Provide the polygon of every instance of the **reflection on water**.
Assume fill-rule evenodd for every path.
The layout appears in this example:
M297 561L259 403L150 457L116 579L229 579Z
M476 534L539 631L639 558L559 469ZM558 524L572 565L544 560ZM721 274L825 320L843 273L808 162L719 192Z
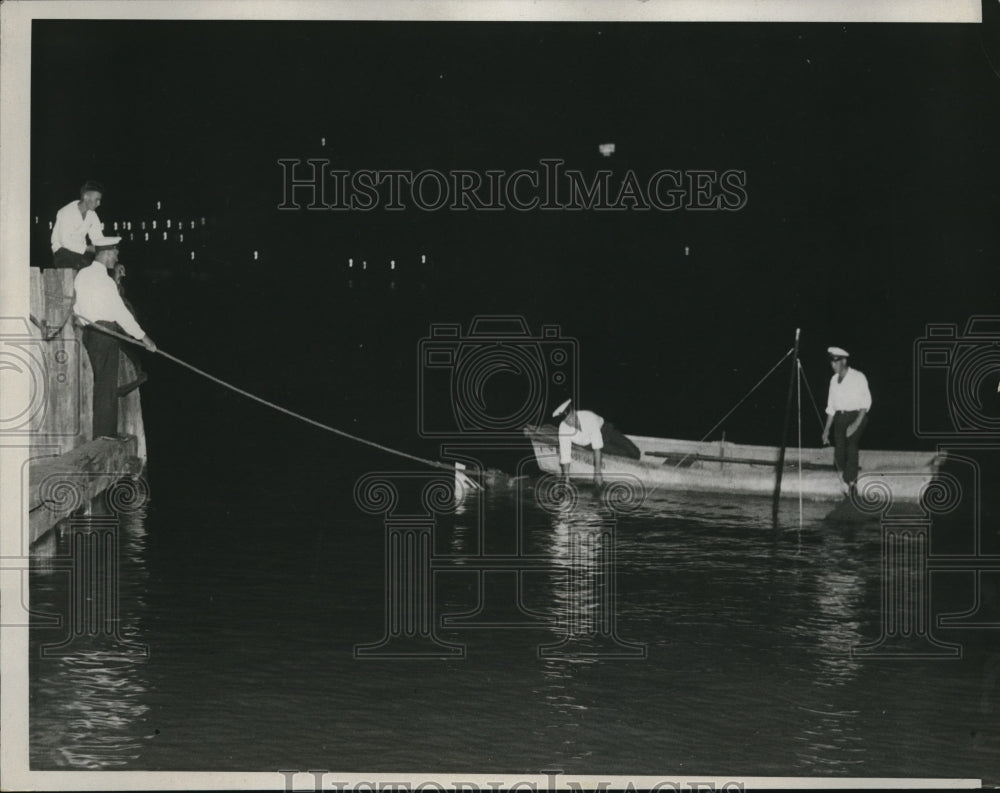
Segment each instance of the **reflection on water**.
M559 616L565 635L558 643L540 646L540 657L560 656L570 658L600 657L605 658L641 658L645 656L645 646L623 641L617 632L617 565L616 560L618 508L634 509L641 502L642 492L638 482L626 484L631 489L617 500L615 489L625 483L611 481L599 492L577 492L569 485L562 486L569 492L558 493L554 500L546 490L544 481L536 493L538 503L550 516L547 549L555 575L552 580L553 612Z
M37 572L48 584L32 588L32 605L44 621L46 615L61 614L61 627L34 629L31 646L31 762L33 768L109 769L128 767L141 756L143 746L151 736L145 721L148 687L143 675L149 656L143 633L146 537L145 510L141 506L116 516L98 503L90 517L69 522L60 535L53 555L36 561Z
M191 531L137 513L121 521L118 638L79 636L62 656L41 657L40 646L61 642L69 628L32 627L31 756L35 768L219 769L340 768L404 772L419 768L521 772L561 766L567 773L741 773L761 775L958 776L1000 771L1000 762L969 737L968 723L983 724L983 696L997 679L960 661L894 664L851 658L850 649L878 637L881 535L878 525L846 528L823 521L829 505L805 504L801 530L795 502L774 529L768 500L646 493L626 507L585 484L561 500L538 480L518 495L491 495L436 521L433 535L436 623L445 641L467 646L465 660L354 660L353 644L377 638L385 620L384 519L348 513L295 516L307 532L322 533L322 542L273 542L289 519L284 511L258 521L245 513L212 527L219 541L198 543ZM51 559L37 564L32 579L32 606L68 618L71 589L66 566ZM123 648L145 643L154 651L148 658ZM67 536L57 552L68 555Z

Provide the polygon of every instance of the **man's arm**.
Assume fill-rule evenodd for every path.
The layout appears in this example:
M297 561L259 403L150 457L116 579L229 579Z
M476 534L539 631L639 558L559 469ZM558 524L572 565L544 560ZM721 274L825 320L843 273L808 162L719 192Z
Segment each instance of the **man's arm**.
M830 430L832 426L834 418L834 414L828 413L822 436L822 443L825 447L830 444L829 437Z
M52 252L55 253L58 249L62 247L61 228L61 220L62 214L61 211L56 213L56 217L50 237Z
M94 244L95 238L103 236L103 230L99 217L95 211L91 210L89 214L90 219L87 231L89 242L86 247L87 252L94 253L96 249Z
M858 430L868 411L865 407L858 411L858 415L854 422L849 425L846 430L846 436L850 437Z
M559 436L560 467L563 475L568 477L572 453L571 449L572 445L571 436L564 434L560 431Z
M603 418L599 426L595 428L591 434L590 440L594 456L594 483L597 485L603 485L602 464L603 434L601 430L603 423Z
M146 341L149 337L126 306L112 278L104 279L102 276L99 296L102 314L119 325L131 336L140 341L149 349L155 352L155 345L150 339L148 345Z

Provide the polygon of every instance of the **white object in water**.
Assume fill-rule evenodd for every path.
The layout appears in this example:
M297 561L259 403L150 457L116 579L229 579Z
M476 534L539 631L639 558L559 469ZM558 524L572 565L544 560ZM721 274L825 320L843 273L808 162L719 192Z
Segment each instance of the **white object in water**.
M455 477L454 496L456 501L462 501L468 493L478 489L481 487L465 473L466 466L459 462L455 462Z

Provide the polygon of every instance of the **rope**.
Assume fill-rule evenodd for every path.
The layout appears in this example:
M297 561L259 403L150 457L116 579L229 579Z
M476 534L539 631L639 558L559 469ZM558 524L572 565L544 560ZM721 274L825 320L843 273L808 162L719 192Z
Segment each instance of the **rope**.
M728 417L746 401L759 386L763 384L770 376L794 351L794 347L788 350L785 354L725 415L698 441L700 443L705 441L717 428L723 424ZM696 452L690 452L673 466L678 467Z
M803 371L802 374L802 378L814 408L817 418L821 427L825 426L825 423L823 419L817 403ZM843 472L837 464L835 456L834 461L834 466L840 476L842 476Z
M801 368L801 362L800 365L800 369L803 381L805 384L817 417L821 427L824 426L824 422L816 401L808 382L808 380Z
M38 320L33 314L29 314L30 321L41 331L43 341L50 341L58 337L70 318L73 312L68 312L63 321L55 331L51 333L47 333L50 327L45 320Z
M455 472L454 466L448 464L414 455L352 434L322 423L265 399L206 372L158 348L156 353L218 384L265 406L323 430L394 455L418 462L443 470ZM144 347L141 342L131 337L116 332L91 322L87 326L124 341Z
M801 384L804 377L801 361L796 360L797 372L796 384L797 398L798 449L798 474L799 490L798 494L799 520L799 529L801 530L803 523L803 500L802 477L803 466L802 463L802 437Z

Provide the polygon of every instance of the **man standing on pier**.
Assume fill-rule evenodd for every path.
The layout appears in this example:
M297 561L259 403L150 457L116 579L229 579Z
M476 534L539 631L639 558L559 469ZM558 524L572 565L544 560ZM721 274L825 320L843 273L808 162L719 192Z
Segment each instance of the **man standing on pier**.
M88 265L86 254L95 251L94 239L103 236L101 222L96 212L102 201L103 188L100 183L88 180L80 189L80 199L69 203L57 212L51 235L51 245L53 253L53 268L68 268L79 270ZM87 240L88 235L91 241L89 246Z
M830 381L828 403L826 408L827 418L822 437L823 445L829 445L829 434L832 426L834 434L834 457L836 466L848 488L854 488L859 468L859 446L860 438L867 424L867 415L873 403L866 376L858 370L851 368L848 363L849 353L840 347L829 347L828 352L834 373Z
M92 365L94 379L93 402L93 437L116 437L118 433L118 385L120 344L116 338L97 329L101 327L118 332L124 332L139 340L150 352L156 352L156 345L145 332L125 305L119 292L112 274L117 263L119 237L98 237L94 239L96 255L93 263L79 271L75 278L75 294L74 312L84 324L83 341Z

